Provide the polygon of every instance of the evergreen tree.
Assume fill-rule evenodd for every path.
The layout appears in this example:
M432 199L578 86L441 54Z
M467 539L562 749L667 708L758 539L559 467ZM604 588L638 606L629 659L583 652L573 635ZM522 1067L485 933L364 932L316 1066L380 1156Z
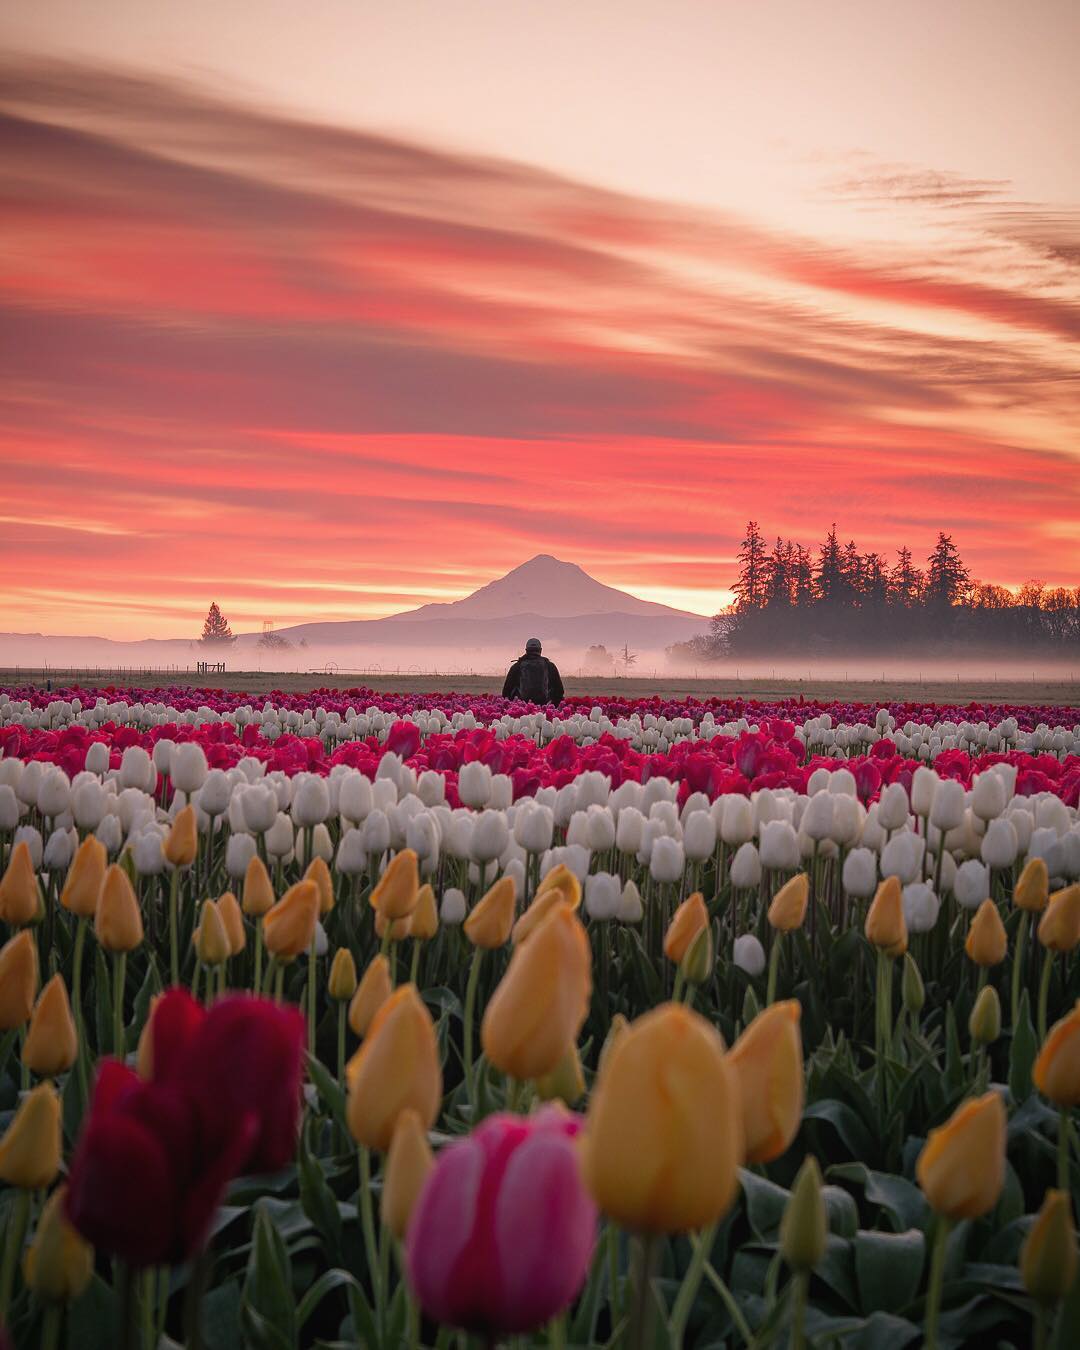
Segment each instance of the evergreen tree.
M934 549L929 557L926 581L926 603L935 607L948 607L960 602L969 580L969 571L963 564L958 550L950 538L941 530Z
M888 603L888 571L886 561L882 554L875 552L864 554L861 560L862 593L865 604L881 608Z
M810 606L814 598L814 581L812 561L810 551L800 544L796 544L794 552L794 558L792 563L793 585L793 597L795 605L801 608Z
M739 610L759 609L766 603L766 591L768 558L765 542L756 522L750 520L737 557L740 567L738 577L732 588L736 597L736 605Z
M768 606L785 605L790 604L790 578L788 552L789 548L778 535L773 550L766 564L765 601Z
M844 597L844 575L842 550L839 544L834 522L825 541L819 548L816 582L817 597L824 605L835 605L841 603Z
M903 545L898 551L898 559L889 576L889 588L891 602L904 607L911 607L918 603L923 589L923 576L920 570L913 565L911 549Z
M854 540L850 540L842 551L842 571L844 583L844 601L849 604L860 604L863 592L862 558Z
M224 645L236 641L228 623L215 601L210 607L207 617L204 623L200 641L206 645Z

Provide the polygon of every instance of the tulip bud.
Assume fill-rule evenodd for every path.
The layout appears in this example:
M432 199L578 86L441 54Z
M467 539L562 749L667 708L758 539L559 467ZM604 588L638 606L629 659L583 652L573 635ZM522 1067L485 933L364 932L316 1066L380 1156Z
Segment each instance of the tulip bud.
M393 857L370 895L371 906L388 921L398 920L408 917L416 907L419 897L418 858L412 849L404 849Z
M774 896L770 905L767 916L769 924L776 930L782 932L793 931L801 926L805 917L809 899L809 881L806 873L800 873L786 882Z
M851 850L844 861L842 871L842 882L845 893L855 898L866 899L874 894L877 883L877 855L870 848L860 847Z
M903 1005L913 1019L917 1019L925 1003L925 987L917 964L911 954L907 953L904 958L902 981L902 995Z
M24 1257L24 1273L27 1285L44 1302L68 1302L79 1298L90 1283L94 1267L94 1251L69 1222L64 1213L66 1186L62 1185L53 1191L44 1207L33 1239Z
M186 868L192 865L196 857L198 845L197 822L195 807L188 805L177 813L163 847L164 857L174 867Z
M221 917L216 905L210 900L205 900L200 915L200 922L193 934L193 942L199 961L208 966L216 966L225 962L229 955L229 940Z
M787 1150L801 1123L804 1095L803 1055L800 1030L801 1008L796 999L772 1004L748 1025L727 1056L740 1090L746 1147L746 1160L751 1163L764 1163L774 1160Z
M275 897L270 877L265 865L260 858L254 856L248 864L245 874L242 896L242 909L245 914L254 919L263 916L275 905Z
M1016 883L1013 893L1013 902L1016 907L1035 913L1045 910L1049 897L1049 876L1046 861L1040 857L1029 857Z
M313 939L319 910L318 888L313 881L301 881L292 886L263 918L263 936L267 950L278 959L291 959L309 950Z
M624 1014L616 1013L611 1020L607 1035L601 1048L597 1070L598 1075L602 1072L607 1059L620 1036L627 1030L630 1024Z
M828 1233L826 1209L822 1192L822 1177L816 1158L809 1154L801 1166L781 1221L780 1234L780 1251L791 1270L799 1272L812 1270L824 1258Z
M976 964L985 968L1001 963L1007 954L1007 935L996 906L992 900L987 899L982 902L973 920L965 942L965 950L969 958Z
M585 1182L600 1208L619 1225L638 1232L667 1233L697 1230L723 1217L735 1197L743 1148L740 1093L718 1032L712 1025L683 1005L665 1004L638 1018L615 1042L592 1091L582 1149L582 1168Z
M379 1009L360 1048L347 1067L347 1122L354 1139L364 1147L384 1151L389 1147L397 1120L403 1110L410 1107L416 1110L423 1126L430 1128L437 1116L442 1098L442 1080L435 1030L429 1012L411 983L396 990Z
M572 909L576 909L580 906L582 895L581 884L576 875L565 863L560 863L548 871L541 880L537 888L537 896L548 890L559 890L563 892Z
M387 1158L380 1204L380 1214L383 1224L399 1241L404 1238L412 1212L434 1163L426 1132L417 1111L407 1107L400 1113L393 1131Z
M644 917L644 908L639 889L633 880L628 880L623 887L617 907L615 916L620 922L635 925L641 923Z
M104 882L108 856L104 847L94 836L88 836L77 849L61 891L60 900L63 907L79 917L93 918Z
M1072 1219L1070 1195L1064 1190L1048 1189L1037 1218L1023 1242L1019 1262L1022 1281L1030 1296L1041 1303L1050 1304L1065 1298L1070 1293L1076 1277L1078 1264L1077 1235Z
M334 901L333 881L327 863L320 857L314 857L306 869L303 880L315 882L319 896L319 911L321 916L325 916L333 909Z
M758 938L753 933L747 933L735 938L732 951L732 958L735 965L752 979L759 977L765 969L766 961L764 950Z
M217 900L216 907L228 940L230 957L238 955L246 947L246 936L241 908L232 892L227 890Z
M39 975L37 946L31 931L25 928L0 948L0 1032L12 1030L23 1025L31 1016L38 987Z
M1051 894L1037 930L1039 940L1047 949L1060 953L1071 952L1080 942L1080 883L1074 883L1064 889Z
M348 1016L349 1025L355 1035L362 1038L366 1035L377 1012L390 997L392 990L388 959L380 954L372 959L359 983L351 1000Z
M1060 1107L1069 1108L1080 1105L1080 1001L1072 1011L1052 1026L1034 1064L1032 1075L1035 1086L1043 1095Z
M664 939L664 954L675 964L680 963L699 933L708 928L708 915L701 893L696 891L676 909Z
M410 936L416 940L427 941L433 938L438 931L439 917L431 884L424 884L420 889L416 907L410 918Z
M10 1124L0 1141L0 1181L26 1189L33 1189L50 1186L61 1166L61 1118L59 1097L51 1083L46 1082L29 1092L21 1101Z
M1006 1118L1001 1096L992 1091L963 1103L944 1125L931 1131L916 1163L916 1178L933 1211L952 1220L978 1218L992 1210L997 1203L1004 1183Z
M512 879L504 877L496 881L467 916L464 922L464 934L474 946L490 950L502 946L509 940L513 926L515 906L515 891Z
M1001 1009L1000 1000L996 990L992 985L985 985L978 995L969 1017L969 1032L973 1042L982 1045L988 1045L997 1040L1001 1032Z
M104 950L115 953L126 953L140 946L144 937L143 925L136 895L128 875L119 865L113 864L107 870L95 917L95 934L100 945Z
M748 986L745 992L742 1006L741 1021L743 1027L749 1026L759 1015L761 1011L753 986Z
M57 973L46 985L33 1011L27 1036L22 1049L22 1061L30 1072L42 1078L50 1078L71 1068L75 1061L78 1048L78 1039L65 985L62 975Z
M39 883L33 865L30 849L26 841L19 841L12 849L7 868L0 882L0 919L13 927L20 927L34 922L38 917L43 904Z
M541 1100L546 1101L561 1100L566 1106L571 1107L585 1094L585 1083L580 1058L576 1044L571 1044L563 1054L556 1066L547 1074L536 1079L534 1085Z
M729 873L730 884L737 889L750 889L758 886L761 879L761 862L757 847L751 842L747 841L739 846L731 862Z
M870 943L890 956L896 957L905 954L907 947L907 929L904 916L902 888L896 875L889 875L880 883L867 913L864 931Z
M553 1070L569 1044L576 1041L587 1012L591 989L591 946L582 924L563 902L536 929L529 941L516 945L509 966L486 1007L481 1027L481 1042L489 1062L508 1076L523 1080L537 1079Z
M707 925L694 938L679 964L682 976L687 984L699 986L707 982L712 974L714 966L714 946L711 926Z
M351 1000L358 986L357 973L354 959L350 949L342 947L336 951L329 973L327 988L329 999L341 1002Z

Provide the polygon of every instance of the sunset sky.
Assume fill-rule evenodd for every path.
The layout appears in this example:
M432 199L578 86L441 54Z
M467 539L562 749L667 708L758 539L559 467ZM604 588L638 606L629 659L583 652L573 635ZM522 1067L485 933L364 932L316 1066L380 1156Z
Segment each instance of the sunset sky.
M540 551L579 563L603 582L705 614L725 603L744 522L814 543L835 519L841 536L889 553L906 541L924 558L939 527L951 532L976 577L1006 583L1080 584L1080 6L1073 0L772 0L490 0L289 0L34 0L0 16L0 229L4 357L0 372L0 630L134 637L190 635L216 598L238 632L313 619L372 617L462 595Z

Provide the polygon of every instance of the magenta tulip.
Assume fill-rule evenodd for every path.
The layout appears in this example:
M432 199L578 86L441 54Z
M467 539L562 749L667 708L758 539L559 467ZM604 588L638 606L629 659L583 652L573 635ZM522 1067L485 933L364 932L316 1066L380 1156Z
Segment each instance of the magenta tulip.
M486 1120L470 1136L442 1150L418 1200L407 1233L407 1265L411 1287L425 1313L435 1321L495 1337L527 1331L560 1314L578 1293L587 1275L596 1237L596 1210L581 1181L575 1138L581 1127L580 1119L554 1107L525 1118L500 1113Z

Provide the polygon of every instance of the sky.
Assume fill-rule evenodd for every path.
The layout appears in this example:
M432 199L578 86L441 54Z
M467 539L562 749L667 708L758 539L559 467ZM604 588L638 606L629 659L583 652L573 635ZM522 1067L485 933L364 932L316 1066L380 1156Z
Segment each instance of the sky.
M604 583L706 615L726 604L744 522L811 544L833 523L865 549L929 551L939 528L951 533L975 576L1000 583L1080 583L1080 9L1074 2L834 0L614 0L213 2L38 0L0 14L0 334L0 630L133 637L195 634L212 599L240 632L310 620L374 617L464 595L540 551L578 563Z

